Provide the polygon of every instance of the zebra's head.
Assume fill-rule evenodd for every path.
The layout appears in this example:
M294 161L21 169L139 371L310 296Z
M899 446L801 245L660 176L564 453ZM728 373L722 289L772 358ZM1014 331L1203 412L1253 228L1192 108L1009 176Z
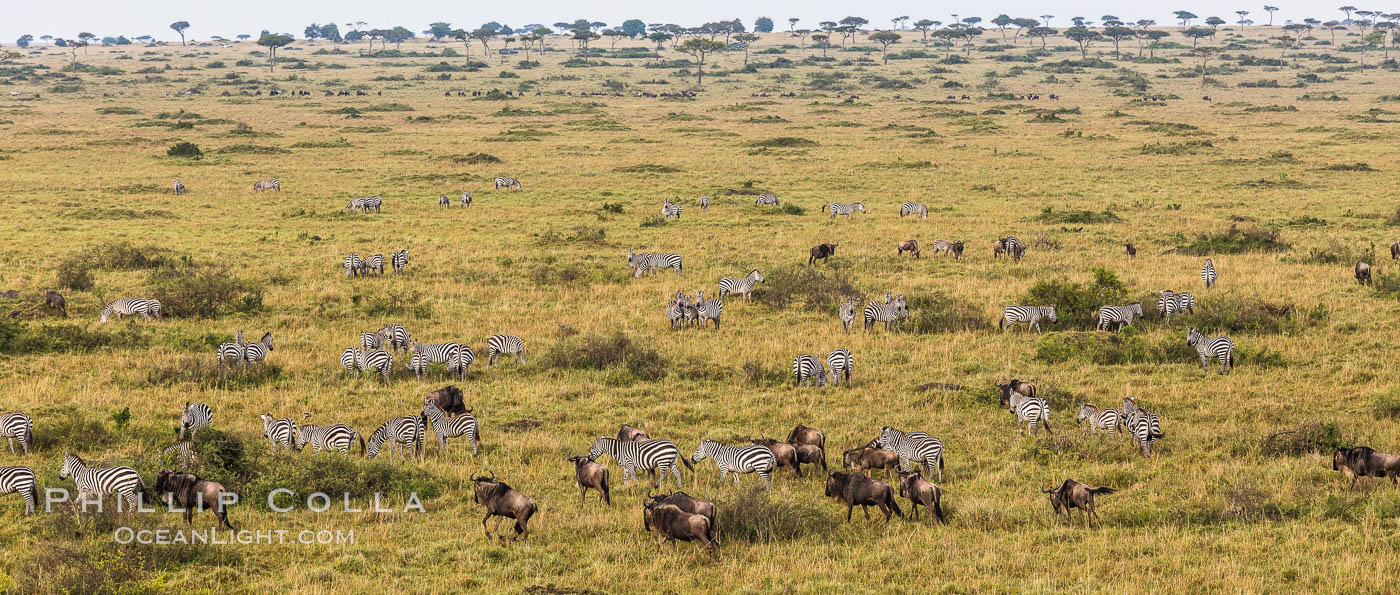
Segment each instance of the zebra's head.
M1204 337L1196 328L1189 328L1186 335L1186 339L1188 346L1196 346Z
M1046 315L1051 323L1056 323L1057 321L1056 306L1050 306L1046 307Z
M899 431L889 426L881 427L881 432L873 442L879 447L886 448L892 443L899 433Z
M1121 403L1121 409L1124 414L1131 414L1135 412L1139 409L1133 397L1124 397Z
M1135 315L1140 318L1144 316L1141 302L1134 302L1136 303L1130 304L1126 307L1128 312Z
M1081 423L1086 419L1097 413L1097 408L1093 405L1085 402L1081 407L1076 418L1076 423Z
M757 268L751 271L748 277L757 282L766 283L766 280Z
M71 453L67 453L64 460L64 463L59 474L59 480L65 480L78 469L83 466L83 462L78 456Z
M858 202L851 205L853 209L864 213L866 212L863 203Z
M695 452L691 458L692 462L697 463L712 455L718 443L708 440L702 439Z
M597 437L590 448L588 455L588 461L594 461L598 457L605 452L608 452L609 440L611 439L604 437Z
M270 351L274 349L273 344L273 338L271 332L266 332L262 338L260 342L267 347L268 350Z
M268 414L264 413L259 415L260 418L263 422L263 428L264 432L263 434L265 438L270 437L271 429L276 420Z
M813 375L819 388L826 385L828 381L827 373L825 369L821 364L820 361L816 361L816 368Z
M637 265L637 256L634 251L629 248L627 252L627 259L629 267L635 268Z

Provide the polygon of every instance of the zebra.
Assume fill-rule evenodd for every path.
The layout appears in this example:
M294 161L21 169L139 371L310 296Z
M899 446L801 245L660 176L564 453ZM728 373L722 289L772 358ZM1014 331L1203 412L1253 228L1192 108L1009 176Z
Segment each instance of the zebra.
M1169 324L1171 315L1179 311L1180 303L1177 297L1177 294L1169 290L1160 290L1158 302L1158 310L1165 322Z
M856 301L852 298L847 298L841 305L838 310L838 317L842 324L845 332L849 334L851 325L855 319L856 313Z
M525 363L526 348L523 340L517 336L505 334L495 334L488 339L488 365L494 367L498 356L505 355L513 355L516 363Z
M6 437L12 454L15 454L14 440L18 438L24 455L28 455L33 445L33 423L31 417L22 411L0 415L0 436Z
M517 190L523 190L520 182L516 178L503 176L495 178L495 189L499 190L503 188L509 189L513 188Z
M389 383L393 365L393 357L389 352L381 350L366 350L359 353L358 369L361 371L370 370L378 372L382 377L386 385Z
M191 403L187 401L182 409L179 436L182 441L187 430L192 441L195 437L199 427L212 426L212 410L208 405L201 403Z
M923 203L915 202L906 202L901 205L900 216L901 218L907 215L916 215L926 219L928 216L928 209Z
M1201 270L1201 277L1207 290L1212 287L1217 279L1217 273L1215 267L1211 258L1207 258Z
M721 484L732 470L736 489L740 482L739 474L756 473L765 481L765 487L771 489L772 472L777 466L775 454L766 446L759 445L747 446L727 446L714 441L702 439L691 459L691 463L698 463L707 458L714 460L721 473L720 480Z
M682 207L680 204L672 203L669 199L665 199L661 209L661 213L664 218L675 218L679 219L681 217Z
M185 187L180 179L175 179L173 182L173 188L174 194L179 195L185 193Z
M145 494L145 487L138 472L130 466L98 467L87 467L81 458L74 454L67 452L59 476L59 480L65 480L71 476L79 491L77 502L83 502L90 496L104 497L113 494L118 494L134 510L139 508L140 499L138 493Z
M406 267L408 260L408 248L400 251L392 253L390 258L392 269L395 273L402 273Z
M382 339L382 345L390 346L393 350L409 349L413 340L404 326L395 324L387 324L374 333Z
M710 200L708 196L700 196L697 202L699 206L702 211L707 211L710 203Z
M427 355L415 351L411 353L409 361L407 365L407 371L414 373L420 380L426 372L428 365Z
M905 433L892 427L884 426L879 435L873 442L875 446L894 451L900 458L900 471L908 471L912 460L924 466L924 475L930 477L936 473L940 483L942 479L941 474L944 467L943 444L939 439L922 432Z
M468 191L464 191L460 197L460 206L464 208L471 206L472 202L472 194Z
M242 338L242 331L237 331L235 335L235 341L230 343L220 343L217 353L219 363L244 363L244 344Z
M955 260L959 260L964 248L964 243L960 240L956 241L940 240L936 240L932 245L934 254L937 255L941 253L947 254L951 254Z
M32 470L27 467L19 466L10 466L8 467L0 467L0 494L18 493L25 501L25 516L32 515L38 503L37 499L36 478Z
M1221 375L1226 374L1227 363L1230 370L1234 368L1234 343L1226 336L1207 338L1194 328L1190 328L1186 336L1188 346L1194 347L1198 354L1204 372L1208 374L1209 369L1208 362L1211 357L1218 358L1221 366Z
M779 199L775 194L769 193L762 193L757 196L755 203L756 206L765 205L769 205L780 206Z
M386 343L386 337L380 332L370 332L366 331L361 333L360 340L360 347L365 351L369 351L382 348Z
M872 301L867 304L864 310L864 326L867 331L873 330L875 322L885 322L887 332L908 314L907 303L903 295L899 295L892 298L887 293L885 301Z
M182 440L165 447L160 450L161 456L169 455L176 461L182 470L186 470L196 462L193 444L190 440Z
M750 296L754 288L755 283L766 283L766 280L758 269L753 269L748 275L742 278L734 278L726 277L721 279L719 283L719 297L722 299L726 293L732 293L743 294L747 304L750 300Z
M294 449L297 433L297 425L291 418L274 418L265 412L259 415L263 423L264 435L271 443L273 454L276 454L278 442L282 444L289 450Z
M1004 249L1014 262L1019 262L1025 251L1025 246L1017 237L1011 236L1004 240Z
M456 363L459 357L461 346L454 342L450 342L435 344L421 344L413 341L410 346L410 350L415 355L419 356L417 364L410 362L410 367L419 366L413 369L420 379L428 364L435 363L446 363L450 369Z
M1189 312L1194 315L1194 308L1195 300L1193 295L1188 292L1181 292L1176 295L1176 307L1177 312Z
M353 199L347 203L345 210L348 211L357 211L364 212L364 205L366 198L363 197Z
M831 203L822 206L824 212L829 206L832 220L838 215L843 215L850 219L855 211L866 212L863 203L858 202L849 204L841 203Z
M366 454L366 443L364 437L350 427L343 424L334 424L326 426L306 425L300 426L295 447L296 451L302 451L309 443L313 448L315 452L328 451L338 451L342 454L349 454L350 449L358 438L362 455Z
M1112 408L1097 409L1093 404L1086 403L1081 406L1075 422L1080 423L1089 420L1089 429L1091 433L1095 430L1104 430L1111 436L1116 436L1118 427L1120 423L1118 411Z
M423 414L430 423L438 440L440 453L448 451L448 438L464 437L471 444L473 457L478 454L478 422L469 409L465 414L450 418L429 398L425 398Z
M659 476L655 487L659 488L669 473L676 479L678 486L682 486L677 462L678 460L690 470L695 469L688 459L678 457L680 451L675 444L669 441L658 439L622 442L615 438L597 437L590 448L588 455L589 461L594 461L603 454L609 454L624 470L624 483L629 479L637 479L636 470L656 470Z
M793 372L795 380L795 386L799 387L809 384L814 384L819 387L825 386L827 382L827 376L820 359L808 354L800 354L793 359Z
M1004 333L1008 331L1012 325L1023 322L1028 323L1028 330L1034 329L1037 333L1041 333L1040 321L1044 318L1049 320L1052 324L1057 322L1055 306L1026 306L1012 305L1005 308L999 324Z
M274 349L272 333L267 331L259 341L245 344L244 349L244 356L246 363L259 363L264 361L267 354Z
M714 321L716 331L720 328L722 311L723 307L722 299L714 299L706 300L703 296L703 291L697 290L697 300L695 304L697 320L701 326L703 328L708 321Z
M635 253L628 249L628 265L635 269L633 278L638 278L648 271L658 272L667 268L674 268L678 276L683 274L682 258L679 254L673 253L656 254L648 253Z
M849 387L851 373L853 366L853 359L849 350L843 348L839 348L831 351L827 357L827 362L833 387L841 385L844 379L845 384Z
M1016 416L1018 431L1025 432L1020 428L1020 424L1025 423L1033 436L1038 424L1042 424L1048 434L1053 434L1049 424L1049 409L1048 404L1043 398L1027 396L1012 390L1008 403L1008 408Z
M1124 325L1131 326L1134 316L1141 318L1143 314L1142 304L1140 302L1121 306L1104 306L1099 309L1097 326L1098 330L1107 330L1112 324L1117 324L1117 330L1121 331Z
M383 199L378 196L371 196L362 198L362 213L372 210L376 213L380 213L383 201Z
M384 442L389 442L391 451L400 451L401 445L407 447L406 458L421 457L426 423L426 415L393 417L386 421L374 431L368 440L366 455L366 459L373 459L378 455Z
M1138 406L1132 397L1124 397L1121 406L1122 414L1120 418L1120 423L1143 451L1144 456L1151 456L1151 444L1156 440L1164 437L1158 416L1154 413Z
M440 194L438 198L438 204L440 209L450 207L450 202L448 198L445 194Z
M273 178L275 179L269 179L256 181L253 185L253 192L259 192L270 189L278 191L280 194L280 180Z
M363 259L361 264L362 274L366 275L373 270L378 276L382 276L384 272L384 256L381 254L375 254Z
M361 358L361 349L357 347L349 347L343 353L340 359L340 363L345 370L353 374L359 372L359 362Z
M466 379L468 375L469 365L475 361L475 354L470 346L463 344L458 352L458 355L455 361L448 362L448 371L456 374L458 379Z
M344 260L345 277L349 278L353 276L358 276L363 273L363 261L356 253L349 253Z
M125 316L132 316L139 315L146 321L162 319L160 303L156 300L145 298L122 298L107 304L100 313L100 323L105 323L114 315L118 321Z
M677 329L690 321L688 316L690 305L688 302L688 298L683 291L678 291L674 299L667 304L666 311L666 315L671 325L672 329Z

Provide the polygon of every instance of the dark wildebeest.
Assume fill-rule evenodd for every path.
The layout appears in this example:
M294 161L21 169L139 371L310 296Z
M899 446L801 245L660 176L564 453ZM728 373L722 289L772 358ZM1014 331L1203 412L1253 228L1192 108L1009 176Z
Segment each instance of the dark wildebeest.
M776 461L777 467L787 467L793 469L797 477L802 477L797 455L796 449L793 445L783 442L778 442L772 439L765 438L761 439L752 439L750 443L767 447L773 452Z
M704 547L713 549L715 545L711 537L712 531L710 519L702 515L685 512L676 506L667 504L659 504L655 502L645 502L643 512L644 528L648 531L656 534L658 538L657 544L658 550L665 541L681 541L699 541Z
M1397 475L1400 475L1400 455L1377 452L1367 446L1348 448L1337 448L1333 460L1333 469L1351 475L1352 481L1350 487L1355 487L1358 478L1363 476L1390 477L1393 485L1397 485Z
M825 260L834 254L838 245L833 243L824 243L810 248L809 266L813 264L817 260Z
M829 472L825 490L825 496L836 498L848 505L848 524L850 521L854 506L858 505L862 506L866 519L870 519L868 511L870 506L877 506L886 516L887 525L892 514L903 517L895 499L893 487L884 482L871 479L860 473Z
M1124 244L1127 256L1131 259L1135 259L1137 250L1135 246L1131 243L1126 243Z
M621 425L617 440L621 442L645 441L650 439L649 435L644 430L628 425Z
M55 291L47 291L45 297L46 305L50 308L57 309L61 311L65 317L67 317L66 306L66 299L62 295Z
M1037 391L1035 385L1031 383L1020 381L1017 379L1012 379L1008 383L996 385L1000 395L1000 404L1004 406L1009 404L1012 392L1018 393L1026 397L1035 397Z
M885 469L887 473L887 478L892 478L894 472L899 466L899 456L894 451L867 446L862 448L851 449L843 452L843 467L860 471L875 469Z
M463 395L460 389L454 386L450 385L443 388L427 393L427 397L433 401L443 412L449 415L456 415L469 412L464 405Z
M916 258L920 258L921 255L918 244L916 240L910 239L898 243L897 248L897 256L902 256L903 253L907 251L912 252Z
M221 484L199 478L197 475L169 470L160 470L157 476L155 487L156 494L166 494L168 503L182 507L187 525L191 524L193 514L198 510L208 509L213 511L219 525L235 530L228 521L225 505L232 502L236 495L227 498L223 494L229 494Z
M713 542L714 534L717 529L716 514L716 506L711 502L697 499L680 490L668 495L647 495L656 505L673 505L688 513L702 515L710 521L710 532L708 536Z
M820 447L809 444L800 444L795 446L799 475L800 475L800 464L810 464L815 467L820 467L822 471L826 471L827 467L824 450Z
M1094 496L1101 494L1105 495L1115 493L1115 489L1104 487L1095 488L1072 479L1067 479L1060 487L1052 490L1042 490L1043 493L1049 494L1056 516L1063 510L1067 518L1072 520L1071 509L1079 509L1087 529L1091 518L1096 522L1098 518L1094 503Z
M993 257L996 258L1001 256L1006 253L1006 242L1007 238L999 238L992 243L993 253Z
M487 512L482 521L484 531L488 539L494 536L487 526L487 521L493 516L516 519L515 528L519 539L529 539L528 521L537 511L537 506L533 500L502 482L495 480L494 473L490 477L478 476L473 478L474 501L485 506ZM500 518L495 526L499 528ZM504 542L504 536L500 536Z
M1390 251L1392 259L1393 260L1400 258L1400 240L1398 240L1390 245Z
M11 299L19 299L19 291L11 289L0 293L0 297Z
M939 522L945 522L941 509L941 489L933 483L922 477L918 470L908 472L900 471L900 482L899 495L908 498L911 503L911 515L914 519L918 518L918 507L921 505L932 511Z
M824 450L825 448L825 438L824 433L817 429L798 424L790 433L786 440L790 444L796 445L805 444L816 446Z
M1355 266L1355 270L1354 275L1359 284L1363 285L1372 285L1372 275L1371 266L1367 263L1363 261L1358 261Z
M609 471L605 466L589 460L586 456L574 456L566 459L576 465L575 475L576 483L580 488L581 492L580 509L584 506L587 490L591 488L600 492L602 502L610 507L610 492L608 483Z

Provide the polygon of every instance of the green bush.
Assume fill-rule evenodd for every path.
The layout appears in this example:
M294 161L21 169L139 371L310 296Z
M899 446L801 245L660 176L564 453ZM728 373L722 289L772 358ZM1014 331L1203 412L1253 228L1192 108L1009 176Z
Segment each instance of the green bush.
M1371 407L1377 414L1387 417L1400 417L1400 388L1393 388L1377 393L1371 398Z
M1261 448L1264 454L1274 456L1300 456L1308 454L1331 455L1344 441L1340 430L1334 422L1310 422L1293 429L1277 432L1264 437L1261 441Z
M180 384L188 384L204 388L235 389L259 386L274 382L283 376L281 367L271 362L249 365L238 365L222 364L210 353L176 359L172 361L160 362L148 368L144 377L144 386L159 386L168 387Z
M849 266L829 259L829 265L820 268L797 264L777 269L766 275L763 299L776 308L784 309L798 305L810 311L835 314L844 300L849 297L858 299L863 293L854 286L848 271ZM858 302L857 309L864 305Z
M637 341L619 331L609 336L595 335L576 337L556 343L544 356L543 361L554 368L603 370L615 368L626 369L634 378L645 381L654 381L662 379L667 375L669 364L656 350Z
M1082 224L1115 223L1124 220L1108 209L1098 212L1087 210L1076 210L1055 212L1052 207L1045 206L1040 214L1036 216L1034 220L1048 223L1069 224Z
M267 497L273 490L281 488L293 490L293 495L279 495L276 503L281 506L294 505L299 509L305 506L309 495L317 492L329 495L333 506L341 506L347 493L352 502L366 503L373 500L375 493L383 494L383 505L394 507L399 497L407 498L410 493L415 493L420 501L435 497L443 491L442 483L425 469L417 465L406 464L384 449L375 460L366 461L353 454L304 452L284 459L281 454L274 458L255 448L255 454L250 477L240 486L237 480L225 485L239 492L242 501L260 510L270 510Z
M13 355L44 353L58 353L91 352L104 347L126 348L143 347L149 343L149 337L141 328L134 325L119 325L115 328L94 330L72 323L42 324L8 318L0 320L0 352Z
M178 157L193 159L201 159L203 154L199 147L193 143L187 141L178 143L170 147L167 151L167 156Z
M787 203L782 205L780 212L784 214L800 216L805 214L805 210L801 207L791 203Z
M1205 333L1229 334L1242 332L1262 334L1276 334L1292 332L1306 326L1313 326L1325 321L1329 314L1325 305L1319 304L1310 309L1302 308L1286 303L1270 303L1254 297L1246 297L1230 294L1211 294L1199 298L1194 316L1189 315L1190 323Z
M797 147L806 147L817 146L818 142L799 137L777 137L773 138L753 141L746 143L746 146L760 148Z
M352 303L359 307L365 314L371 317L399 317L406 316L417 319L427 319L432 317L433 311L431 303L423 301L421 293L415 291L403 297L376 292L368 294L357 293L351 296Z
M939 291L935 291L930 294L907 297L910 314L909 318L901 324L900 329L913 334L925 334L947 332L976 331L991 330L994 326L982 310L970 301Z
M161 302L164 314L179 317L211 318L232 313L250 313L263 309L264 288L260 283L235 276L227 268L220 266L167 266L152 270L147 279L150 295Z
M1168 335L1150 343L1135 327L1130 327L1117 334L1090 332L1061 333L1039 339L1036 344L1035 359L1042 362L1053 364L1075 361L1100 365L1115 365L1189 363L1196 364L1196 352L1186 345L1184 336Z
M1058 320L1057 327L1090 330L1095 328L1094 314L1102 305L1119 305L1125 303L1128 295L1125 285L1119 280L1114 271L1101 267L1095 267L1092 271L1093 279L1086 283L1074 283L1066 280L1044 281L1038 283L1019 299L1020 305L1055 306ZM1049 321L1041 321L1043 327L1049 327Z
M1249 252L1279 252L1288 250L1291 246L1282 240L1278 231L1259 227L1253 227L1242 230L1233 224L1229 229L1223 232L1200 234L1193 240L1188 243L1176 246L1175 251L1180 254L1199 256L1207 256L1221 254L1233 254Z

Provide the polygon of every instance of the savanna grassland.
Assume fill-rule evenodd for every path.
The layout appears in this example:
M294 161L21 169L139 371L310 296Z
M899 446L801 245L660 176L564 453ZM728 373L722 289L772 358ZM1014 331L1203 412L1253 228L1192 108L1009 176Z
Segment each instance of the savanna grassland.
M1204 83L1188 44L1155 49L1153 61L1097 43L1086 62L1068 41L1001 46L993 34L958 61L908 31L885 65L873 45L805 51L786 35L764 35L749 51L711 56L695 98L635 97L693 89L695 68L679 52L630 41L581 59L558 37L532 68L453 43L405 42L397 53L300 41L280 51L275 73L253 43L80 49L36 48L1 68L0 151L0 288L21 292L4 306L0 409L34 416L37 453L0 456L0 465L30 465L53 488L66 451L103 465L132 464L152 483L186 400L212 405L215 429L201 433L198 472L245 495L230 517L239 529L355 530L355 545L162 546L113 544L114 527L182 528L179 514L75 516L65 508L25 518L18 497L0 497L0 584L17 591L347 590L597 592L938 591L1389 591L1394 586L1400 492L1374 479L1350 490L1329 460L1335 444L1400 450L1400 394L1393 386L1400 274L1383 254L1400 233L1394 193L1397 65L1347 48L1355 36L1284 51L1265 28L1220 32ZM623 485L612 460L614 507L579 506L568 458L625 422L692 452L700 439L782 438L798 422L826 431L830 463L886 426L930 432L946 443L946 522L843 522L844 507L822 496L822 480L779 470L770 493L720 484L712 461L684 473L685 491L720 505L719 555L684 544L658 552L639 518L645 484ZM391 415L417 414L426 390L457 383L482 424L484 450L474 458L460 439L445 457L430 443L425 462L269 452L257 414L348 424L366 434ZM466 382L435 369L421 382L399 368L391 385L346 375L337 360L359 333L400 322L422 342L465 341L479 354ZM468 478L489 470L540 504L527 543L488 543ZM1080 402L1114 407L1127 394L1159 413L1166 435L1152 457L1072 424ZM677 289L716 295L718 279L758 268L766 278L751 303L726 299L722 328L670 330L662 309ZM375 490L399 513L270 513L264 499L272 487L351 493L362 508ZM1021 437L991 387L1013 377L1036 382L1051 405L1053 436ZM888 292L909 296L911 314L900 331L843 331L835 315L840 295L872 300ZM1070 477L1120 490L1097 501L1103 527L1089 531L1054 516L1041 490ZM791 358L844 347L855 355L854 386L793 389ZM277 340L264 370L227 374L214 365L214 347L237 331ZM1240 346L1233 374L1203 373L1183 336L1193 324ZM1060 320L1040 335L995 330L1003 306L1062 298ZM167 321L97 324L103 302L141 295L166 298ZM406 273L347 280L341 267L346 253L388 254L410 249ZM1091 331L1092 307L1143 300L1148 317L1119 336ZM682 253L685 271L632 279L627 249ZM514 333L528 342L528 363L486 366L486 337ZM1197 311L1166 324L1155 314L1155 291L1193 291ZM1030 244L1019 265L991 257L991 241L1012 234ZM66 294L70 319L47 314L37 302L49 288ZM832 221L822 203L864 201L868 213ZM935 239L966 241L961 261L931 256ZM1357 286L1351 268L1358 258L1377 265L1375 288ZM348 199L382 195L383 213L346 213ZM808 246L840 243L829 263L806 267ZM663 197L685 205L682 218L658 223ZM902 201L927 203L928 219L897 217ZM1207 292L1198 271L1213 256L1221 281ZM895 257L896 241L919 240L923 258ZM519 177L523 192L493 191L496 175ZM198 145L202 159L166 155L180 141ZM421 493L426 513L401 512L408 491ZM754 207L757 191L776 192L784 207ZM252 193L254 180L276 177L283 191Z

